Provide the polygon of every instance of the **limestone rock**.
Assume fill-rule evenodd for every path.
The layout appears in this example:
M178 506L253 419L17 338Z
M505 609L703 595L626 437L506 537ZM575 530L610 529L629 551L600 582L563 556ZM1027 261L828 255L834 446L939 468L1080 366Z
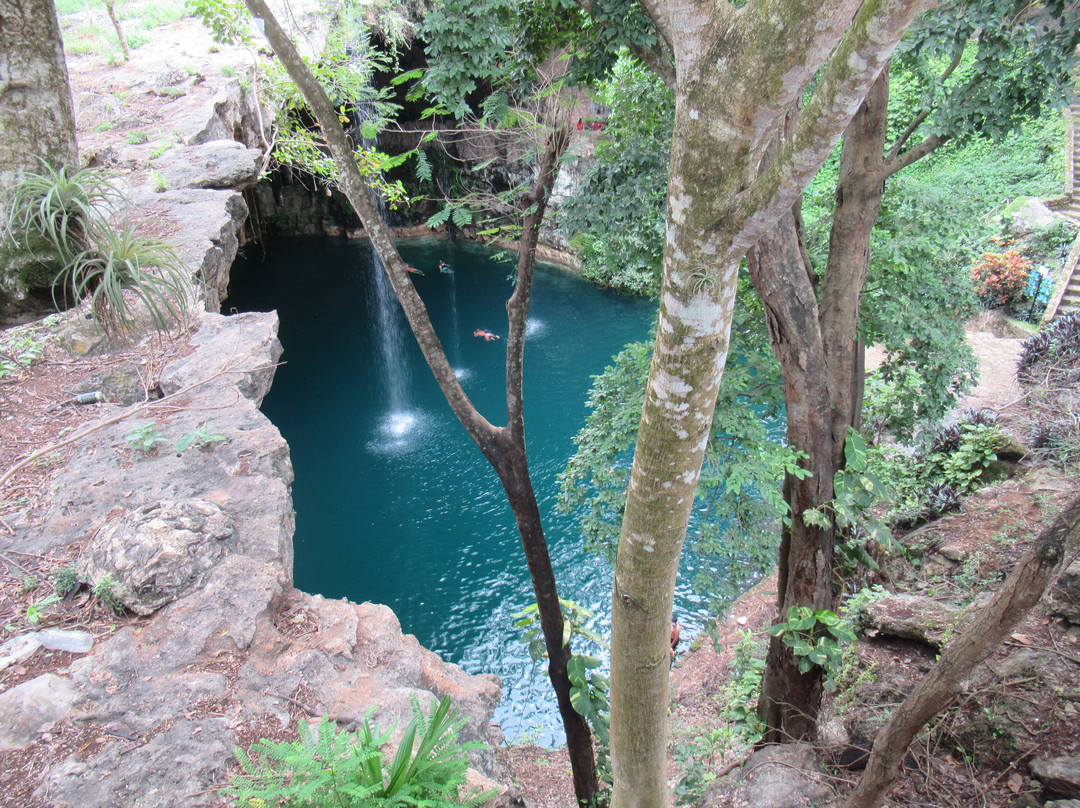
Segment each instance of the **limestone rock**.
M207 311L217 312L227 291L230 269L239 245L237 234L247 217L248 210L241 193L235 190L218 190L207 188L179 188L157 193L148 184L136 189L132 196L135 207L150 217L160 217L163 207L175 225L165 242L174 248L192 270L193 278L198 280L203 292L203 305Z
M122 116L123 108L118 98L110 93L98 93L86 91L78 94L74 100L76 124L79 129L95 129L103 126L108 127L116 124Z
M138 508L99 531L84 552L78 564L80 578L95 583L110 574L114 585L112 591L119 602L137 614L146 615L177 599L198 581L228 549L237 546L236 529L231 519L219 506L204 500L187 500L179 502L160 501Z
M1050 593L1049 606L1051 613L1064 618L1071 623L1080 625L1080 558L1063 571Z
M149 374L147 368L131 363L106 369L89 377L79 384L65 390L73 396L78 394L97 391L101 392L106 400L112 401L122 406L128 406L143 401L147 394L144 385Z
M170 363L161 375L160 383L163 394L168 395L195 382L207 379L223 370L227 372L228 380L239 388L241 393L258 406L270 388L275 370L275 365L282 353L282 346L277 337L278 322L276 313L244 313L227 318L221 315L204 312L199 315L197 332L192 336L192 343L201 349L193 354Z
M1034 759L1030 765L1031 774L1043 784L1044 795L1051 798L1080 799L1080 756L1074 756L1051 759Z
M45 674L0 694L0 749L18 748L31 743L45 727L62 718L71 708L78 694L77 689L70 679L52 674Z
M1003 213L1003 218L1010 219L1008 228L1010 233L1015 236L1027 235L1037 230L1044 229L1055 223L1057 216L1053 211L1039 200L1031 197L1020 197L1007 207Z
M51 803L74 806L137 806L141 808L192 808L208 805L205 796L209 789L225 780L225 769L232 752L231 739L222 719L180 720L171 728L137 749L138 754L123 754L133 744L118 740L111 742L103 753L85 762L72 755L52 770L38 793L41 797L47 791Z
M166 151L150 163L167 188L175 189L188 188L230 189L243 189L257 181L262 160L261 150L246 147L233 140L214 140L202 144L172 148Z
M870 631L883 635L918 641L937 647L942 645L947 634L957 626L963 610L923 596L900 593L886 596L868 607L864 622Z
M825 774L818 761L813 748L807 744L799 743L764 747L751 755L744 766L713 782L697 804L697 808L812 808L821 808L834 803L834 794L826 784Z

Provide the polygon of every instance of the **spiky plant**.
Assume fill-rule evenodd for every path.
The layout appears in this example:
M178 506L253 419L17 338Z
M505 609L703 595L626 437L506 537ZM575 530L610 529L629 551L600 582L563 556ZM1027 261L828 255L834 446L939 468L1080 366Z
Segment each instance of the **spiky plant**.
M60 298L69 296L72 303L88 300L92 317L110 337L123 338L135 332L142 318L131 306L132 301L142 304L150 325L161 332L184 320L192 291L177 251L162 242L137 236L129 226L114 227L111 220L127 199L109 177L98 168L75 170L65 166L56 169L44 164L40 173L26 173L10 192L4 226L7 237L29 252L36 242L45 241L60 259L61 266L52 279L53 302L60 308Z

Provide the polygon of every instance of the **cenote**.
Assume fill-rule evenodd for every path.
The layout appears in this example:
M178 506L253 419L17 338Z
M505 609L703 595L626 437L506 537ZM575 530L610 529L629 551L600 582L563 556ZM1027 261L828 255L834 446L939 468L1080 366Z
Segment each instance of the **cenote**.
M367 241L303 238L274 240L251 248L235 263L226 311L278 310L284 357L262 409L290 443L294 470L296 586L329 597L388 604L422 644L472 673L491 672L503 678L504 697L496 716L508 737L563 742L555 704L544 676L530 662L511 615L532 602L532 593L512 515L496 475L452 414L421 355L396 301L381 286L370 246ZM598 631L608 633L611 572L604 560L584 554L573 518L555 513L556 479L573 450L572 436L583 426L590 381L627 342L646 338L656 303L607 293L552 266L539 266L535 279L525 353L525 417L530 466L562 595L596 611ZM428 239L400 243L404 260L425 273L413 278L463 387L490 422L504 424L505 300L511 290L512 263L475 244ZM686 554L675 604L684 626L692 628L702 619L704 602L690 591L696 558ZM490 342L472 335L479 328L504 337ZM440 260L454 268L452 274L439 273Z

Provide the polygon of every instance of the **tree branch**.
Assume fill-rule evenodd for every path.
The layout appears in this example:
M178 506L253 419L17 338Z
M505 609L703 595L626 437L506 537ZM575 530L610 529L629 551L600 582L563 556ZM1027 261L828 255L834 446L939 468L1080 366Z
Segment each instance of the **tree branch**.
M887 179L913 163L926 156L952 139L951 135L940 136L932 135L897 158L884 163L884 178Z
M905 753L916 733L952 700L975 665L985 659L1013 630L1042 597L1077 551L1080 540L1080 496L1076 496L1041 534L991 600L976 616L967 629L945 648L938 661L925 678L894 712L888 724L877 736L863 777L845 804L845 808L876 808L899 775Z
M867 3L859 11L800 116L791 137L780 151L777 158L735 201L735 210L724 212L740 223L740 233L733 245L736 251L745 251L771 228L782 213L793 206L801 192L831 152L840 136L857 111L867 91L888 61L904 33L918 15L937 4L937 0L883 0L879 3Z
M244 0L248 10L260 25L267 40L310 106L340 173L339 184L358 214L372 243L383 262L388 276L425 358L451 408L470 436L486 454L499 429L482 417L463 390L448 361L423 303L408 277L405 263L393 242L392 234L380 215L371 190L358 169L354 153L333 106L324 89L303 60L292 41L273 15L264 0Z
M919 112L893 144L886 157L886 162L890 162L895 159L907 141L930 114L931 109L925 109ZM955 53L953 59L941 75L939 82L943 85L959 65L965 49L961 47Z

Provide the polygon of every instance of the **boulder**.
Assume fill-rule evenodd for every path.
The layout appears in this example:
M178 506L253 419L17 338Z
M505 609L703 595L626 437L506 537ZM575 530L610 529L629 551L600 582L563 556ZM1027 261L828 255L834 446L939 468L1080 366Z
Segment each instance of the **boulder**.
M171 148L151 161L151 165L166 188L177 189L185 188L242 189L257 182L263 157L260 149L248 148L233 140L214 140L202 144Z
M1011 235L1018 236L1023 236L1048 227L1055 223L1057 216L1053 211L1039 200L1031 197L1022 197L1015 200L1006 208L1002 215L1008 222L1008 229Z
M182 596L230 549L237 546L237 533L232 520L219 506L204 500L193 499L178 502L158 501L129 512L99 531L84 551L78 565L79 576L95 585L108 575L112 581L111 592L118 602L137 614L147 615Z
M947 635L956 628L963 613L962 609L922 596L903 593L889 595L868 606L864 620L868 633L918 641L938 648L943 644Z
M697 804L697 808L823 808L834 803L834 794L827 784L826 776L811 745L801 743L766 746L753 753L744 765L731 773L714 781Z
M1050 593L1049 600L1049 609L1052 614L1062 617L1071 623L1080 625L1080 559L1076 559L1062 573Z
M69 712L77 697L77 689L69 679L53 674L46 674L16 686L0 695L0 750L22 747L34 741L45 728L60 719Z
M1080 799L1080 756L1073 756L1050 759L1036 759L1031 762L1030 769L1032 776L1042 783L1044 796L1048 798Z
M224 371L224 382L235 385L245 397L260 405L272 382L276 364L282 353L282 346L277 337L278 322L276 313L244 313L227 318L221 315L201 312L197 322L198 330L192 337L192 344L199 348L195 353L171 362L161 374L160 383L163 394L168 395L197 382L206 380Z

